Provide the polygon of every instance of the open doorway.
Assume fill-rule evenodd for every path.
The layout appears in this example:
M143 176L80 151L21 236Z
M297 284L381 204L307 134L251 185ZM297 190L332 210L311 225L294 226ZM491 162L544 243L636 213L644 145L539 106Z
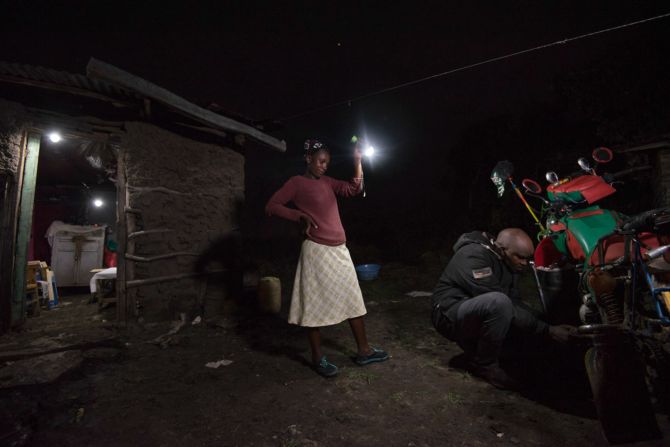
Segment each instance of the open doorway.
M33 213L27 256L28 262L27 288L34 282L38 290L38 300L29 304L29 314L39 314L41 309L48 309L73 303L78 307L101 297L114 298L113 281L95 282L91 290L91 280L94 275L105 269L116 266L116 220L116 150L113 144L80 136L61 136L55 133L46 133L41 136ZM106 287L99 291L99 285Z

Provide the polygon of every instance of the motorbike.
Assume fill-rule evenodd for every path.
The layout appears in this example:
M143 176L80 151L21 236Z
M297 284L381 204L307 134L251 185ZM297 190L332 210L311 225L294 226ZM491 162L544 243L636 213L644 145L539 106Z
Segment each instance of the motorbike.
M613 151L600 146L592 151L594 166L585 158L578 159L579 170L563 178L551 171L546 173L547 186L543 189L539 182L526 178L521 183L523 190L513 180L513 165L508 161L499 162L490 176L501 197L509 183L534 219L538 229L538 242L531 265L534 273L542 306L548 321L556 320L556 309L567 309L547 296L547 288L556 287L556 277L564 277L568 271L576 278L574 288L563 295L577 297L567 308L581 335L591 341L585 356L585 366L604 435L610 443L632 442L657 438L661 436L655 417L651 397L659 406L668 405L670 393L670 355L667 351L670 339L670 209L654 209L631 216L600 207L599 202L615 193L621 178L648 167L638 167L612 174L599 174L598 169L613 160ZM537 200L542 206L538 211L528 203L527 197ZM566 283L558 279L559 286Z

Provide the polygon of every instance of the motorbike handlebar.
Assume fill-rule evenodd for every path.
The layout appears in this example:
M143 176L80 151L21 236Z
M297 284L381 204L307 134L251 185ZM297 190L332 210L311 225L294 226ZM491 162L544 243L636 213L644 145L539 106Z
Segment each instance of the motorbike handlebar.
M638 232L645 231L657 231L664 230L667 228L670 218L670 214L668 208L661 208L647 211L631 217L621 226L621 230L627 232L634 231Z
M621 177L623 177L633 173L647 170L652 169L652 166L648 165L631 168L614 173L606 173L601 176L608 183L612 183ZM562 179L561 183L567 182L584 175L591 175L582 170L581 170L572 173Z

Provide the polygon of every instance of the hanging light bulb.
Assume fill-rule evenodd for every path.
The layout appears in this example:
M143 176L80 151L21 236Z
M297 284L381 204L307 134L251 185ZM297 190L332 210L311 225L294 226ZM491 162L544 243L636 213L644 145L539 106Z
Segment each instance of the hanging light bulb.
M59 132L54 131L54 132L49 133L48 136L49 140L53 143L57 143L61 141L62 139L62 137Z

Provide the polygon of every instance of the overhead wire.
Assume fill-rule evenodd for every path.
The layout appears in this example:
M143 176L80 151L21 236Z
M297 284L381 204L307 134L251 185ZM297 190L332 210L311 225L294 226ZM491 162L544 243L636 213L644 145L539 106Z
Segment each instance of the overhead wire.
M670 12L655 16L595 31L571 37L545 44L495 57L442 72L399 84L358 96L301 112L282 118L277 121L286 121L312 114L344 105L349 105L352 103L410 86L487 64L522 55L571 42L622 29L665 18L670 17Z

